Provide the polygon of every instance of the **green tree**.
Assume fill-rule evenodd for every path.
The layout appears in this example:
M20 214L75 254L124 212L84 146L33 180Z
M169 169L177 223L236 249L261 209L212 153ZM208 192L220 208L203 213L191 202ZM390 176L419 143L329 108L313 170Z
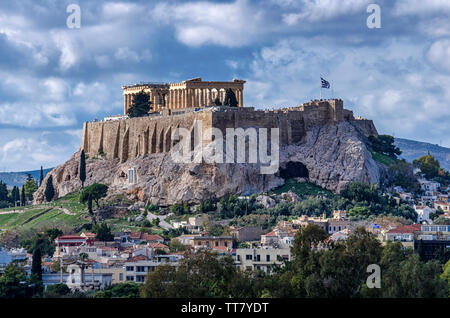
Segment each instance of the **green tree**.
M214 101L214 104L217 106L222 106L222 102L220 101L219 97L216 97Z
M30 174L29 177L23 186L24 188L25 195L28 200L32 200L33 196L33 194L37 191L38 187L38 186L34 179L33 179Z
M145 298L193 298L216 297L234 297L243 291L237 289L235 281L241 276L237 275L236 270L230 257L217 257L216 254L209 251L199 250L201 251L189 251L185 253L185 258L180 261L180 266L174 266L166 265L158 266L155 271L149 273L146 281L141 290L141 296Z
M387 135L379 135L377 136L369 136L369 140L372 148L375 152L381 153L395 159L397 158L397 155L401 155L401 150L397 147L396 147L394 143L395 141L393 136Z
M416 192L420 190L420 185L417 180L413 173L413 165L412 165L404 160L401 160L396 162L396 163L389 167L388 173L390 180L393 185L400 186L406 190L412 192Z
M45 197L47 202L51 202L53 199L55 195L55 192L53 184L53 176L52 178L51 174L47 180L45 191Z
M151 108L151 103L149 100L149 95L143 91L141 91L135 95L132 105L128 111L127 113L129 117L133 118L134 117L141 117L147 115Z
M95 224L96 222L95 217L93 209L93 202L96 202L97 208L101 207L99 205L99 200L104 197L106 197L108 189L108 186L101 184L96 183L87 187L81 192L80 197L80 202L83 203L87 203L88 205L89 214L90 214L94 222Z
M8 201L8 193L7 186L4 182L0 180L0 201Z
M44 177L43 168L41 165L40 171L40 175L39 186L41 186L43 182Z
M139 298L140 294L140 286L136 283L126 282L128 283L124 283L113 285L108 286L102 290L95 293L93 298Z
M21 192L21 198L20 196L21 206L25 206L26 204L26 198L25 189L23 185Z
M84 150L82 150L80 156L79 176L79 177L82 184L82 188L84 188L84 183L86 179L86 161L85 154Z
M294 238L294 243L291 252L295 258L295 262L301 267L305 265L310 255L313 251L313 248L317 247L321 243L325 240L328 236L324 229L314 224L310 224L300 228L297 232Z
M184 251L186 250L186 246L183 244L177 239L171 239L169 246L171 252L179 252Z
M5 267L0 278L0 298L27 298L27 291L28 287L26 283L26 278L25 271L16 264L12 263Z
M62 298L70 295L71 291L69 287L65 284L56 284L52 285L49 285L46 289L44 293L44 298Z
M227 88L226 91L224 101L224 106L236 107L238 106L238 102L234 92L231 88Z
M20 246L26 248L29 254L30 253L34 253L36 249L39 249L42 255L45 255L52 256L55 250L55 248L54 241L50 239L48 235L45 233L36 233L35 235L28 239L24 239L20 241Z
M56 228L50 228L45 231L45 233L48 237L50 241L54 241L56 238L56 237L60 236L64 234L60 229Z
M354 217L360 219L364 219L368 218L371 214L371 211L369 207L365 206L355 206L348 211L348 216L350 217Z
M36 275L39 280L42 280L42 258L40 248L35 248L33 252L32 261L31 273Z
M421 170L421 171L425 176L425 178L430 179L432 179L439 176L439 175L443 174L443 170L440 166L439 161L434 158L429 152L428 154L417 159L413 161L413 165Z
M98 224L94 225L93 230L93 231L96 235L96 238L100 240L101 241L112 241L114 240L114 236L111 231L110 227L105 223L100 223L102 224Z
M16 186L13 190L13 201L15 206L16 204L20 205L20 200L21 202L20 195L20 191L18 187Z

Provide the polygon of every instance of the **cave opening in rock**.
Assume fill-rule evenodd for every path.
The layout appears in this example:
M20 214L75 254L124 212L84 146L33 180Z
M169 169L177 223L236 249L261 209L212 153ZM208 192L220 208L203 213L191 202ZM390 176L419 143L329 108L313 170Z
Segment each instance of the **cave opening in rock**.
M280 176L285 179L296 178L309 178L309 172L307 168L303 163L299 162L288 162L285 168L280 168Z

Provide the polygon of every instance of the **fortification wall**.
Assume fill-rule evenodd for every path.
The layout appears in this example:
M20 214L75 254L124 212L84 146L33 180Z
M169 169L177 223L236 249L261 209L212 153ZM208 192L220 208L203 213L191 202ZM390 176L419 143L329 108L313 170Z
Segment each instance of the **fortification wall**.
M89 122L84 124L83 133L82 149L92 157L102 153L109 159L118 159L122 162L147 154L167 152L173 147L172 132L177 128L185 128L192 132L195 120L201 120L203 130L213 127L219 128L226 138L226 128L267 128L270 139L270 128L279 128L281 145L293 144L301 141L306 136L306 132L314 127L330 124L342 121L349 121L356 122L367 135L373 134L376 130L371 121L363 120L355 120L351 111L344 109L342 100L312 101L297 107L292 107L270 111L266 110L256 110L248 108L221 107L199 111L187 110L183 113L175 114L166 113L161 115L101 122Z
M207 112L191 113L167 116L143 117L130 119L101 122L90 122L84 123L83 129L82 148L89 156L95 156L99 154L104 154L107 159L120 159L121 162L147 154L167 152L173 147L172 135L172 131L177 128L181 128L192 129L195 119L202 120L204 128L208 127L208 123L211 123L211 113Z

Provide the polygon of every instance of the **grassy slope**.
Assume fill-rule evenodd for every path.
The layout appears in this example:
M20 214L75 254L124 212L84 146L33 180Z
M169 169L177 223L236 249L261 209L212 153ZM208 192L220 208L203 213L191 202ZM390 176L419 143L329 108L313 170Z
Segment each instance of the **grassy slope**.
M53 202L39 205L22 208L17 208L17 210L26 210L22 213L4 214L0 214L0 229L14 229L18 230L50 228L75 228L89 222L87 209L85 205L79 203L79 191L68 195ZM109 219L105 222L110 226L113 231L140 231L141 227L130 224L127 219L128 215L119 219ZM162 234L163 229L154 227L150 231L155 234ZM0 209L0 212L4 212L14 210L12 207L8 209ZM69 215L63 212L62 209L69 211L74 215ZM38 215L45 211L46 213Z
M284 192L291 190L298 195L303 197L308 196L315 196L320 195L333 196L332 192L314 184L305 182L301 183L294 179L287 179L285 184L271 191L276 194L280 194Z
M383 154L377 152L371 151L372 158L376 161L385 165L389 167L397 162L397 160Z
M10 214L4 214L0 215L0 229L17 229L61 227L75 227L87 222L85 218L88 214L84 205L78 202L79 193L74 193L68 195L53 202L24 208L19 208L25 212ZM64 213L61 208L67 209L69 211L75 215L69 215ZM1 209L0 212L10 211L14 209ZM39 214L45 211L48 211L40 216Z

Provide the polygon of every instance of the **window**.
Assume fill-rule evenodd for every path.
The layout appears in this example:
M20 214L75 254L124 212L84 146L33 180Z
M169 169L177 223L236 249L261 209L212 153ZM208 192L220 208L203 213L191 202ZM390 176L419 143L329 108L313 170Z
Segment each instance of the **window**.
M340 232L342 228L341 227L340 225L338 228L338 229Z
M228 243L226 242L224 243L225 247L228 247Z
M145 266L137 266L136 268L136 272L145 272Z
M246 260L252 260L252 255L251 254L247 254L246 256Z
M123 273L120 273L119 276L119 280L122 281L123 281Z
M145 282L145 276L139 275L141 276L136 276L136 282Z
M219 246L219 242L217 241L215 241L215 245L216 247Z
M126 266L126 271L134 271L134 266Z
M266 261L269 262L270 262L270 255L266 255Z
M126 281L134 281L134 276L126 276Z
M256 261L259 262L260 260L260 255L256 255Z
M241 261L241 259L240 255L237 255L237 261Z

